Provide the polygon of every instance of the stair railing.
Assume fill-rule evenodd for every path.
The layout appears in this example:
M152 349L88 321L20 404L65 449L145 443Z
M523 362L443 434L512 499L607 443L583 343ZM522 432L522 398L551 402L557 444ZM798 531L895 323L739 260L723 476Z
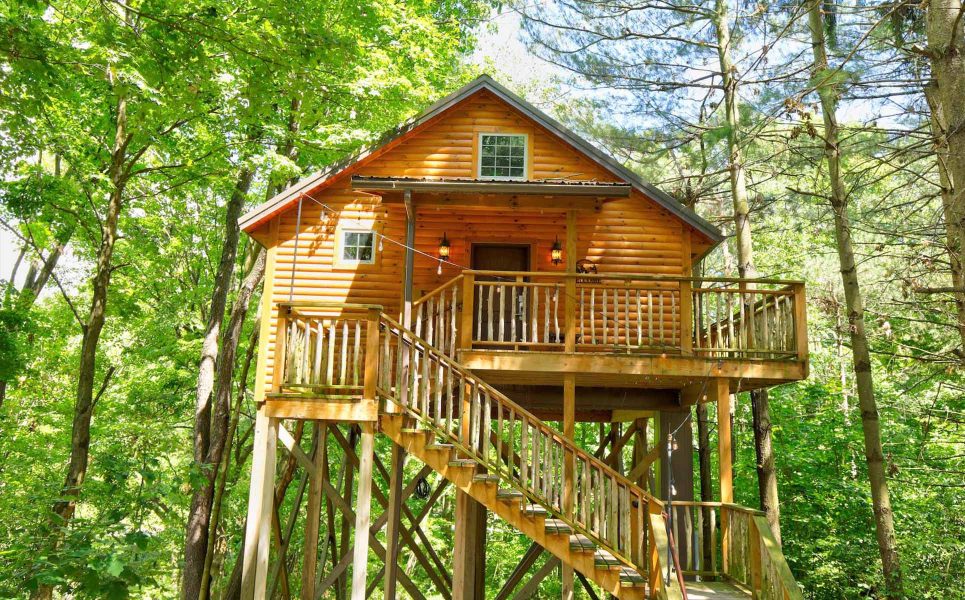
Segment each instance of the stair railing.
M491 474L510 483L531 501L544 507L555 516L611 553L620 563L644 571L647 567L644 532L650 522L649 512L662 510L662 503L515 403L426 341L383 314L380 324L383 330L379 371L379 388L390 400L388 405L415 417L420 426L429 428ZM573 479L568 481L564 474L566 461L575 467ZM563 503L568 484L572 486L572 502Z

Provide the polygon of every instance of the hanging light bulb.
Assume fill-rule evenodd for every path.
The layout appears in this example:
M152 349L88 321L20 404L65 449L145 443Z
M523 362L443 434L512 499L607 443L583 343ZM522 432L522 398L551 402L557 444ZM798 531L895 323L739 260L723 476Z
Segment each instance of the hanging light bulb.
M383 251L383 244L384 236L380 234L379 235L379 244L378 249L380 253Z
M441 259L438 263L437 271L437 275L442 275L442 261Z

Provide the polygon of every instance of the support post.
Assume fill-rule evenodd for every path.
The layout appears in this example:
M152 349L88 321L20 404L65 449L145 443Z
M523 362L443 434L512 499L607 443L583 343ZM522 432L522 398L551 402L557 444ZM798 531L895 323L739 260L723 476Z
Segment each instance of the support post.
M404 192L404 204L406 212L406 238L403 289L403 302L402 323L404 327L411 329L412 323L414 255L416 220L416 212L412 200L412 191L407 188Z
M565 330L565 352L575 352L576 346L576 332L577 328L576 317L576 283L577 241L577 213L573 209L566 212L566 242L565 255L567 276L565 280L565 297L564 302L565 312L564 316Z
M361 433L361 446L356 509L355 536L351 596L351 600L366 600L367 569L371 516L372 475L374 456L374 424L370 422L360 423Z
M710 383L711 400L717 403L720 499L723 504L733 504L733 475L732 452L731 423L730 417L731 407L731 398L728 381L724 379L714 379ZM721 530L721 545L722 569L724 573L729 572L729 557L730 551L728 539L729 527L729 511L727 507L722 507L720 512Z
M402 500L405 451L398 445L393 443L390 467L389 495L386 537L385 579L384 598L388 600L395 600L397 591L398 559L401 538L400 537Z
M242 568L242 600L252 600L264 598L266 593L269 553L271 542L271 528L274 506L274 481L278 424L278 419L269 417L262 406L256 417L253 446L251 479L249 491L248 514Z
M569 440L574 440L575 434L575 418L576 386L575 373L565 373L563 379L563 436ZM575 455L568 452L564 459L564 484L562 494L562 506L565 517L572 519L575 495L575 476L576 470ZM571 565L563 563L561 571L562 600L573 600L575 591L574 584L574 571ZM566 281L568 286L575 280L571 278ZM570 295L568 294L566 303L570 303ZM569 340L570 334L568 327L567 340ZM568 221L572 210L568 215Z
M485 553L486 509L472 498L469 494L457 489L455 511L455 529L452 570L453 574L452 600L482 600L485 581Z

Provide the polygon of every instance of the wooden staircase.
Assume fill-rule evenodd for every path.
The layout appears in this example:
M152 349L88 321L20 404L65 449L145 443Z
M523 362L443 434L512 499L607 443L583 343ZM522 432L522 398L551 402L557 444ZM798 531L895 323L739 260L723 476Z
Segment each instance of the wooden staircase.
M431 343L381 312L382 307L287 303L275 349L284 357L265 410L268 417L380 421L381 429L392 440L578 572L617 598L683 599L685 591L670 571L667 513L669 507L505 396L455 359L458 346L451 326L455 309L416 317L416 331L424 331ZM693 597L756 597L762 600L804 600L763 513L729 503L674 503L674 536L687 550L679 569L700 584L686 584ZM701 519L710 519L710 539L692 533L702 531ZM709 554L709 565L694 559ZM715 529L715 514L721 527Z
M412 455L431 467L461 490L561 560L618 598L641 599L646 597L646 575L633 568L626 566L605 548L600 547L586 536L576 533L565 520L553 517L547 507L530 501L522 492L512 488L502 488L498 478L481 472L476 461L460 459L454 445L435 443L435 433L430 430L405 429L403 415L384 415L380 420L382 432Z
M617 598L681 598L680 588L675 579L666 584L667 537L662 514L662 503L474 375L455 360L383 314L378 390L387 407L380 418L382 432L480 503L561 560Z

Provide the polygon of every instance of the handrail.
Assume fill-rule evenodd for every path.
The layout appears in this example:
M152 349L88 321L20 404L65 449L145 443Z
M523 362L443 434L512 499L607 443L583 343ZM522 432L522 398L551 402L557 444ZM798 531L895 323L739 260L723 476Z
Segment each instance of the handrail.
M648 508L662 509L663 503L491 386L463 366L384 313L380 319L383 332L379 388L390 402L416 418L418 424L445 438L491 473L499 474L529 498L568 524L574 532L581 533L611 552L618 561L632 568L643 568L643 526ZM582 479L574 468L571 480L562 475L566 461L582 468ZM579 495L566 506L562 499L567 485L573 485L569 493Z
M613 476L622 484L639 490L642 496L662 507L664 503L641 488L598 458L584 450L521 406L517 404L502 393L477 376L473 372L451 358L440 352L425 340L419 337L387 315L383 314L381 319L388 324L411 336L413 340L424 345L428 353L437 355L452 364L453 368L474 381L479 386L484 388L489 393L498 398L516 413L526 417L533 422L541 425L544 431L573 447L576 451L592 462L595 466L612 471Z
M464 275L460 274L446 282L427 293L421 296L412 303L414 307L418 306L430 299L443 292L447 289L454 286L463 279Z
M594 274L574 273L563 271L510 271L465 269L462 273L478 276L495 277L554 277L588 279L642 281L657 281L678 282L682 281L697 282L748 284L792 285L805 284L804 280L791 280L764 278L703 277L693 277L666 275L632 274L614 273Z

